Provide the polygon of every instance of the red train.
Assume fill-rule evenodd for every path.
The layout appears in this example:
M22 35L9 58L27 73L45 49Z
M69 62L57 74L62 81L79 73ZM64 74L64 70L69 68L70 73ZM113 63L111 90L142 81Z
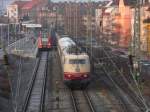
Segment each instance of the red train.
M41 33L39 37L38 38L38 49L41 50L50 50L52 48L52 44L51 37L46 33Z

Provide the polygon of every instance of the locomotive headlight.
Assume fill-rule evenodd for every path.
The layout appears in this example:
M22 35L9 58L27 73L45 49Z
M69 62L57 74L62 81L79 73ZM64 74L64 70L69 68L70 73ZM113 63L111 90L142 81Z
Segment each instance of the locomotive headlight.
M40 42L39 45L42 46L42 42Z
M70 73L68 76L69 77L71 77Z
M82 75L85 77L87 77L87 74Z

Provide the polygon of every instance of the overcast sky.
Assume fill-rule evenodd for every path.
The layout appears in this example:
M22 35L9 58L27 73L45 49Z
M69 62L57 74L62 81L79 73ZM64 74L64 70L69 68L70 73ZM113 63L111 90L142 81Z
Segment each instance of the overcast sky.
M52 0L53 2L64 1L76 1L74 0ZM90 0L93 1L109 1L107 0ZM75 0L78 1L90 1L88 0Z

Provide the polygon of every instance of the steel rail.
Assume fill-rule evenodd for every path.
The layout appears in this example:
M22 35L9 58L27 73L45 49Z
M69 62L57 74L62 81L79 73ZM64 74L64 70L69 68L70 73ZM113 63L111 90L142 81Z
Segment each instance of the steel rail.
M83 93L86 99L91 110L91 112L96 112L96 111L93 104L92 103L90 96L89 97L88 93L86 89L84 92L83 90Z
M22 108L22 112L25 112L25 109L28 107L26 107L30 97L31 92L33 87L33 83L34 83L37 71L39 66L40 58L41 57L39 57L36 62L35 67L33 71L33 75L29 85L29 88L28 88L26 97Z
M78 112L77 106L76 103L72 90L69 90L70 92L71 97L74 109L74 112Z
M129 95L133 101L137 104L137 106L141 107L141 103L139 103L140 101L139 102L136 100L139 100L139 98L131 96L131 92ZM123 101L121 97L119 99L121 100L123 104L122 105L123 109L124 107L124 111L129 111L127 104L126 105L125 101ZM91 54L87 49L87 53L92 57L89 59L93 60L90 62L94 62L92 63L91 63L92 65L95 61L96 63L97 61L93 55L91 55ZM82 46L78 44L81 48L85 48L83 47ZM95 72L94 74L96 74L96 76L100 77L98 76L100 75L97 75ZM118 86L120 89L121 91L122 89L120 88L122 87ZM124 92L128 92L124 90L123 90ZM109 79L111 78L109 77L108 77ZM127 89L126 87L125 89ZM93 70L94 72L94 69Z
M45 96L46 84L47 80L47 76L48 62L48 56L49 52L47 55L47 59L45 67L46 70L44 72L44 79L42 91L41 100L40 111L38 112L43 112L44 110L43 111L44 108Z
M105 79L104 78L103 82L110 90L116 97L117 99L118 97L118 101L119 100L121 105L120 105L122 108L124 112L133 112L131 108L128 106L131 104L126 103L126 100L125 102L124 97L123 99L120 92L123 91L124 92L121 87L115 84L114 83L112 79L107 75L104 76L108 79L107 80ZM109 83L107 82L110 81L111 81L113 85L116 89L116 91L112 90L112 89ZM93 74L97 76L95 77L101 78L100 75L99 75L96 73Z
M95 110L91 100L88 94L87 95L87 91L85 91L81 90L82 93L80 94L84 94L83 95L86 101L88 106L89 106L91 112L96 112L96 110ZM76 99L75 94L73 90L70 90L70 93L73 105L74 111L75 112L79 112L80 108L79 110L77 104L78 106L78 104L76 100L74 99Z
M124 112L129 112L128 105L124 102L126 101L122 101L124 100L119 96L120 97L118 97L120 101L121 99L122 104L123 105L121 105L124 110ZM95 61L96 62L98 61L93 57L95 56L91 55L91 54L87 49L87 53L92 57L89 59L93 60L90 62L94 62L92 63L91 63L92 65ZM98 76L99 77L98 73L97 75L95 72L94 75L95 73L97 77ZM82 46L78 44L80 47L85 48L83 47ZM86 91L85 93L87 94ZM94 72L94 68L93 71Z
M47 73L48 52L43 52L40 57L36 63L36 65L33 72L33 76L31 80L30 85L27 92L27 97L26 95L25 101L23 105L22 111L20 112L30 112L32 111L41 112L43 111L43 107L44 101L46 81Z

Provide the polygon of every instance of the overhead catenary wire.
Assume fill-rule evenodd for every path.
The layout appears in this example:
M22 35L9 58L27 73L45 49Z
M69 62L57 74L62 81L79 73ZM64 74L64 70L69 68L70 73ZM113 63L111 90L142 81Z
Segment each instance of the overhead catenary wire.
M140 95L140 97L144 102L146 109L146 110L150 110L149 109L148 105L147 105L145 100L142 94L141 90L137 81L134 77L134 75L132 71L130 69L130 72L134 81L134 82L136 85L138 91Z
M113 61L112 58L113 60L112 56L108 56L110 55L105 51L104 47L103 49L104 51L107 56L106 58L99 58L99 60L108 59L112 60L111 61L111 64L112 62L115 67L115 69L116 67L118 72L119 70L119 75L120 73L123 78L124 81L125 79L125 81L133 92L137 97L141 99L141 97L135 92L133 87L132 86L123 75L116 65ZM146 102L145 104L145 101L142 100L142 101L145 107ZM146 108L148 109L147 106ZM142 95L141 93L140 95ZM143 97L142 96L142 98L143 98Z
M125 77L124 79L126 82L127 83L131 86L129 87L132 87L128 82ZM119 69L119 73L123 74L120 72L120 71ZM92 50L92 46L91 44L91 48ZM91 49L91 53L92 55L92 51ZM91 27L90 24L89 26ZM92 42L92 37L91 40ZM75 21L75 20L74 19L74 21ZM87 29L88 31L88 28ZM90 27L90 29L91 29L91 28ZM88 34L88 33L87 32L87 34ZM109 57L109 59L110 59L110 58ZM121 76L122 76L122 75L121 74Z
M138 90L139 94L136 93L136 91L134 91L134 88L132 86L123 75L116 65L116 64L111 60L113 64L117 69L117 70L119 73L119 75L120 73L122 77L123 76L123 80L125 80L125 81L133 92L139 97L142 101L145 107L147 108L147 105L146 105L144 97L143 97L139 88L140 87L136 87L138 88ZM91 44L90 48L91 46L91 55L92 53L92 44ZM92 26L90 26L91 31L92 30ZM109 57L108 55L108 58L109 59L112 59L110 58ZM91 37L91 42L92 42L92 38ZM88 32L87 35L89 36ZM137 84L135 85L137 86ZM140 98L139 96L140 94ZM88 25L87 24L87 26L88 26ZM88 28L87 29L88 31ZM132 74L133 74L133 73L132 72ZM142 98L143 99L141 99L141 98Z
M117 69L118 72L119 70L119 75L120 73L122 77L123 76L123 80L125 80L125 81L133 92L139 97L139 98L142 97L141 101L142 99L142 102L147 109L147 106L143 97L141 93L141 91L138 91L140 94L140 97L139 96L139 94L138 94L135 92L133 87L132 86L127 80L122 74L113 61L111 60L113 64ZM90 29L92 30L92 26L89 25L88 23L87 27L89 27L90 26L91 28ZM88 28L87 29L87 36L89 36ZM91 46L91 55L92 53L92 44L91 44L90 48ZM108 55L108 58L109 59L112 59L110 58L109 57ZM92 38L91 37L91 42L92 42ZM139 88L137 89L139 90Z
M121 71L117 68L117 70L119 70L119 74L121 74L121 76L123 76L123 80L125 80L125 82L126 82L132 91L138 98L140 98L137 93L134 91L133 87L128 82L125 77L122 75ZM113 80L113 78L111 78L111 76L109 76L111 78L111 80L113 80L113 82L115 83L115 85L119 86L115 83L115 81ZM112 58L109 58L109 56L107 56L108 57L108 59L112 59ZM109 74L108 72L106 72L108 76ZM115 65L116 67L118 66ZM103 68L104 66L101 67ZM114 64L116 64L113 62ZM106 69L104 71L106 71ZM115 71L113 71L115 73ZM111 72L112 73L112 72ZM142 101L143 102L143 101ZM144 103L143 104L144 104Z
M140 89L139 90L139 86L138 88L137 86L139 94L138 95L132 86L127 80L118 68L111 58L109 58L111 62L118 72L122 77L123 79L129 87L137 97L139 97L141 101L145 107L145 109L148 109L148 107L144 98L142 95L142 93ZM106 57L109 57L109 54L103 49L104 53L108 56ZM132 75L133 75L133 74L132 73ZM140 97L139 96L140 94ZM141 100L141 98L142 98L142 99Z
M112 82L115 87L119 90L120 90L120 87L118 85L109 74L104 66L102 66L102 67L104 71L108 77ZM127 112L126 108L123 108L125 112L126 110Z

